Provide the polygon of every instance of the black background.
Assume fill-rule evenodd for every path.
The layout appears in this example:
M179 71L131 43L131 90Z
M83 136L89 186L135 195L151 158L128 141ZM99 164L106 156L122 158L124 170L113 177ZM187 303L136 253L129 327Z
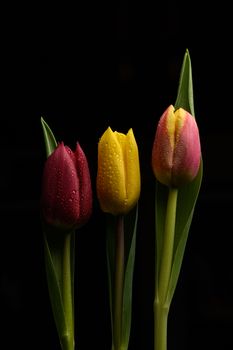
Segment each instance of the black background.
M49 301L44 265L43 240L39 215L39 204L42 168L46 158L40 121L41 115L52 129L57 139L72 147L79 141L87 156L93 181L94 205L92 219L76 235L76 341L78 350L93 348L110 349L111 339L105 249L105 230L104 217L96 200L95 187L98 139L108 127L125 133L132 126L139 149L142 179L134 281L132 332L129 349L148 350L153 349L154 245L154 189L155 183L150 164L151 150L158 119L168 105L175 102L181 65L187 48L190 53L192 64L195 112L200 131L204 168L204 174L186 249L180 277L169 314L168 337L168 349L230 349L233 345L233 272L232 248L233 244L232 203L232 45L230 8L224 3L208 6L192 1L185 3L123 0L105 2L101 0L97 2L64 3L46 3L40 2L12 4L1 8L1 139L0 204L1 225L0 258L0 289L1 349L60 349Z

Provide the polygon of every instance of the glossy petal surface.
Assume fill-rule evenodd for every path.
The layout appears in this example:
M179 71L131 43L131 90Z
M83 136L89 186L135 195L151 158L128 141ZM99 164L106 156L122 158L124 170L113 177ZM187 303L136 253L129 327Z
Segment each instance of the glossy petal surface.
M181 185L189 182L193 180L197 174L200 165L201 153L200 141L198 128L194 117L184 109L180 108L175 111L174 107L170 105L159 120L152 151L152 165L153 171L157 179L162 183L169 186L179 187Z
M114 132L109 127L101 137L98 146L98 162L97 185L97 193L101 208L105 212L111 213L115 215L126 213L135 205L139 197L140 191L140 175L138 151L137 145L131 128L126 135L122 133Z
M79 226L89 218L92 208L92 197L90 177L87 161L85 156L80 146L78 144L75 153L67 146L64 145L64 143L60 143L51 155L47 159L44 168L42 183L42 194L41 203L43 216L46 222L51 225L63 229L71 229Z

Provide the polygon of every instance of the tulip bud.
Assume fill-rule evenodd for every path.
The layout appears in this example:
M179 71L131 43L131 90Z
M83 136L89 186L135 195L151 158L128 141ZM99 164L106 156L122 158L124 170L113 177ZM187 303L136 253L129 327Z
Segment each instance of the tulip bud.
M140 171L138 150L132 129L130 129L126 135L122 133L114 132L109 127L101 137L98 144L98 160L97 183L97 194L101 208L105 212L110 213L114 215L125 214L131 210L137 203L140 193Z
M152 166L155 177L163 184L174 187L178 187L192 181L197 175L199 168L201 156L201 148L198 128L194 117L182 108L176 110L171 104L163 114L159 121L154 141L152 152Z
M43 217L48 224L64 230L69 230L77 228L83 225L90 217L92 210L92 190L88 163L85 155L79 144L77 143L75 152L74 152L62 142L57 147L51 155L47 159L44 168L42 180L42 190L41 205Z

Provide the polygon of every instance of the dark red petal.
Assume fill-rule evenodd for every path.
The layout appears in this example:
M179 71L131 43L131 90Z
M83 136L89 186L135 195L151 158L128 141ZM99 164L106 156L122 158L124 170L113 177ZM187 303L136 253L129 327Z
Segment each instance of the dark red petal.
M42 212L46 221L53 225L66 228L72 227L76 222L79 217L80 210L79 199L79 180L77 176L74 162L69 150L63 143L60 143L52 154L47 158L44 169L42 181Z
M92 190L90 174L88 163L87 159L79 143L77 143L75 152L76 166L77 175L79 180L79 193L80 207L79 226L84 224L89 218L92 212Z

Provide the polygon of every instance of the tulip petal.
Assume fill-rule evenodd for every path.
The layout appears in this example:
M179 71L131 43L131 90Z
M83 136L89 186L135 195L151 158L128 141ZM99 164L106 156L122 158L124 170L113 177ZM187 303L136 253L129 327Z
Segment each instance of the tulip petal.
M48 157L45 164L42 182L42 208L45 219L48 223L61 228L72 228L76 221L80 211L79 205L79 201L76 195L79 190L79 181L76 175L76 170L75 165L70 154L72 151L66 148L63 143L60 143L53 153Z
M138 200L140 193L141 182L140 179L140 173L139 158L138 149L134 136L133 131L131 128L126 135L125 160L126 158L125 163L127 165L126 178L126 195L127 207L129 211L135 204Z
M165 111L159 121L152 150L152 167L155 177L162 183L168 186L177 187L188 182L192 181L197 174L199 168L201 155L199 133L195 118L181 107L174 112L174 108L171 104Z
M140 192L140 175L138 151L137 145L133 133L132 129L130 129L127 135L117 132L113 132L110 127L109 127L102 136L98 145L98 162L97 185L97 193L101 208L105 212L115 215L120 214L125 214L131 210L138 200Z
M176 142L173 159L172 178L173 185L178 186L183 183L189 182L193 180L197 174L200 165L201 153L199 133L197 125L194 117L183 109L179 108L176 112L176 117L179 122L179 126L177 129L177 133Z
M78 221L78 226L82 226L89 219L92 212L92 191L90 174L87 159L79 143L77 143L76 148L74 155L75 155L76 167L77 174L79 181L79 195L80 213Z
M101 208L104 212L118 213L121 208L124 201L126 195L125 184L125 170L124 165L122 148L118 138L114 132L109 127L102 136L99 142L98 147L98 164L97 187L97 191L100 204Z
M155 176L162 184L169 185L171 181L171 172L173 160L174 138L175 123L174 108L171 104L165 111L160 119L157 127L153 146L152 151L152 168Z

